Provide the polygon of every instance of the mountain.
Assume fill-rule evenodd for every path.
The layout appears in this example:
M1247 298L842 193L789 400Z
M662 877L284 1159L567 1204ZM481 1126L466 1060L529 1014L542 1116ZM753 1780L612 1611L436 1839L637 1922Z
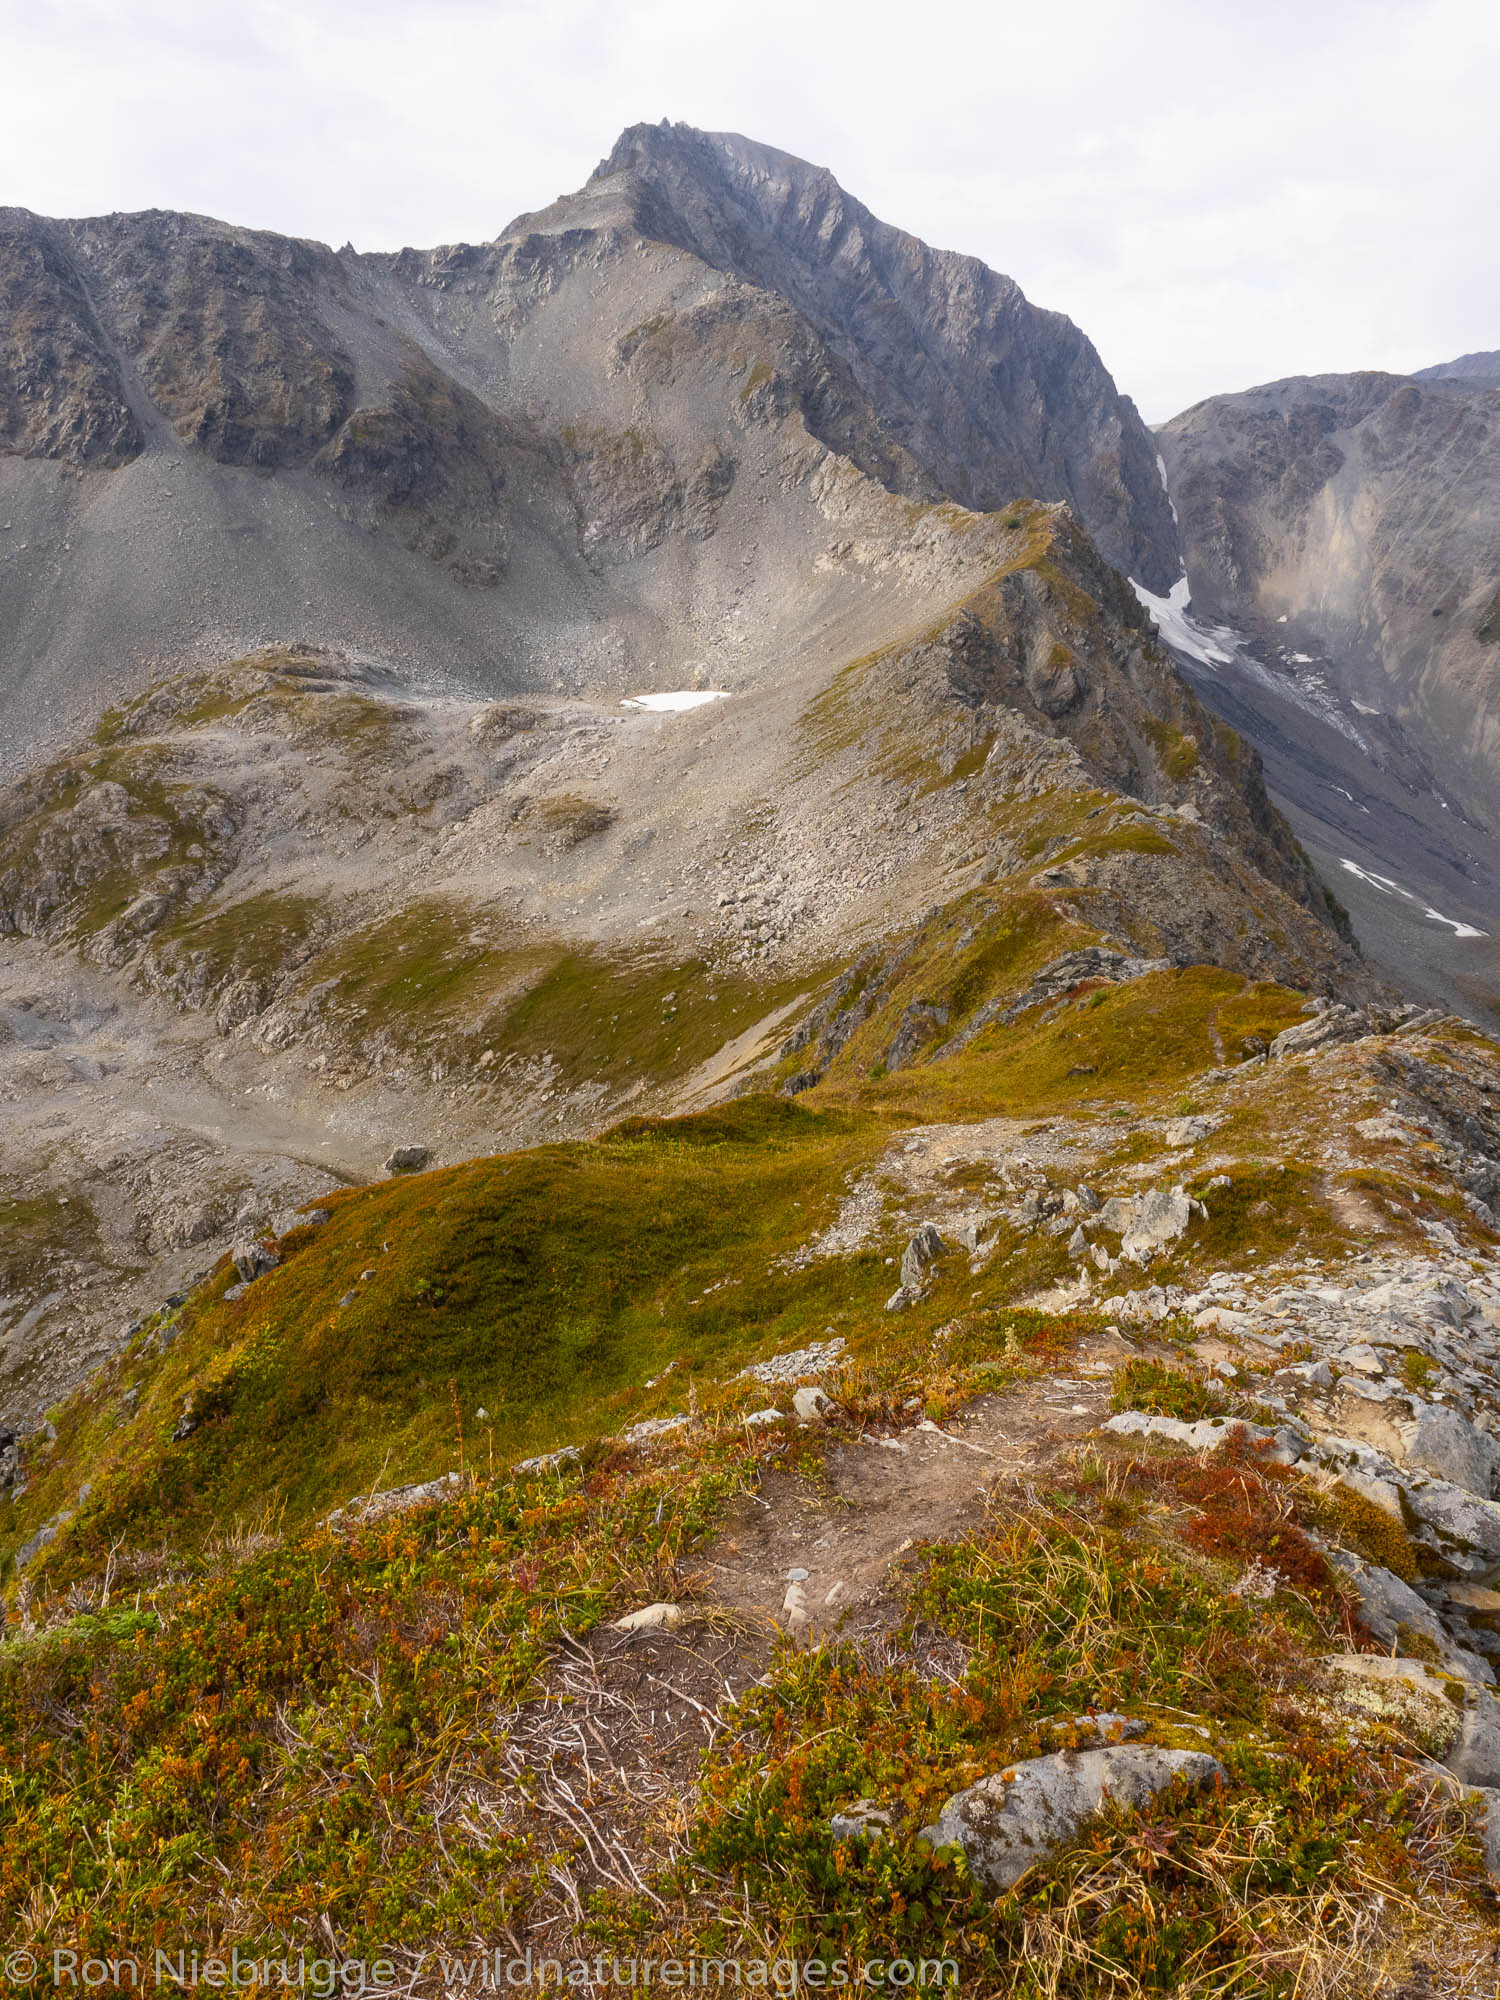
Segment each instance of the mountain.
M1284 651L1331 661L1339 687L1363 714L1392 717L1439 779L1443 795L1492 830L1500 824L1500 797L1492 778L1500 739L1500 390L1454 367L1422 382L1378 373L1297 378L1202 403L1163 426L1159 434L1196 612L1276 638Z
M278 643L333 644L480 691L629 692L703 672L725 687L749 685L804 632L835 588L798 567L814 523L838 512L810 475L826 451L910 500L990 508L1022 496L1069 502L1110 559L1166 587L1176 549L1150 437L1082 334L974 260L936 252L875 220L821 170L731 136L646 126L627 133L586 186L482 245L365 256L161 211L67 223L0 211L0 705L12 764L162 669Z
M1481 355L1411 378L1376 373L1296 378L1201 403L1160 428L1159 441L1177 515L1186 572L1175 596L1188 595L1198 635L1180 657L1201 694L1261 749L1273 793L1326 878L1337 882L1373 962L1407 989L1492 1022L1500 1000L1500 794L1494 780L1500 690L1500 386L1488 382Z
M1369 1992L1477 1991L1493 1961L1500 1512L1500 1051L1480 1031L1387 987L1276 802L1235 709L1243 641L1193 623L1153 445L1082 336L991 272L879 224L819 170L736 138L635 127L583 189L484 245L367 258L174 214L49 223L11 210L0 243L0 624L7 668L0 857L0 1918L12 1983L159 1984L440 1993L556 1985L910 1986L1071 1995L1346 1988L1352 1937ZM1242 703L1278 763L1348 717L1304 690L1286 730ZM1389 725L1391 784L1417 783L1421 753Z
M1500 386L1500 350L1470 353L1449 362L1414 371L1411 378L1420 381L1461 380L1482 382L1489 386Z
M13 1412L44 1403L136 1313L237 1238L329 1187L370 1179L397 1145L445 1158L589 1134L630 1113L680 1111L747 1087L816 1082L866 1016L886 1030L864 1061L902 1070L980 1029L1049 957L1088 947L1361 995L1374 989L1265 793L1254 757L1196 701L1162 654L1134 597L1060 506L984 516L910 504L849 473L840 526L858 539L857 575L892 575L879 624L830 621L764 687L652 709L585 697L488 700L415 690L390 671L312 648L274 650L162 680L0 796L0 1084L12 1109L2 1178L16 1206L0 1282L14 1309L0 1380ZM861 1010L835 1031L817 1010L854 983ZM923 923L941 916L947 942L917 949ZM806 1051L780 1075L777 1054L794 1034Z

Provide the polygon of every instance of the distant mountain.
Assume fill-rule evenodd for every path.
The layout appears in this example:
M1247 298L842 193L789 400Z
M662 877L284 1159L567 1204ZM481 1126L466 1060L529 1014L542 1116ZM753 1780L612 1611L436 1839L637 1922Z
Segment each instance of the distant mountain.
M490 691L630 691L664 677L749 685L796 649L814 598L834 588L816 568L837 512L835 462L912 501L995 509L1022 495L1069 502L1109 559L1162 589L1175 573L1175 537L1149 434L1083 334L975 260L935 251L874 219L824 171L739 138L667 126L633 128L582 190L514 223L490 244L367 256L163 211L68 222L0 210L0 701L13 763L157 669L280 641L331 643Z
M1199 403L1157 433L1178 520L1194 610L1317 660L1357 713L1392 718L1434 773L1443 798L1494 829L1500 828L1500 392L1472 368L1489 357L1471 357L1416 379L1374 372L1294 378Z
M1449 380L1478 381L1490 384L1500 384L1500 349L1468 354L1449 362L1414 371L1412 380Z

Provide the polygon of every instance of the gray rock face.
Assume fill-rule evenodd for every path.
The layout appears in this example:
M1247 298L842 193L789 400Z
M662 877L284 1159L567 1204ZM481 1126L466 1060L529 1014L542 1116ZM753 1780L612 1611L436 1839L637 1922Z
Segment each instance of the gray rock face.
M922 1225L913 1236L903 1254L901 1265L902 1286L910 1293L914 1294L920 1291L928 1281L932 1268L945 1248L943 1237L931 1222Z
M1109 1800L1137 1808L1179 1779L1191 1787L1225 1777L1222 1765L1208 1753L1139 1745L1064 1752L1020 1763L985 1779L948 1800L934 1825L922 1832L933 1847L960 1846L975 1877L996 1893L1010 1889L1030 1867L1076 1836L1083 1824Z
M1374 373L1294 378L1200 403L1165 425L1157 435L1175 505L1195 613L1262 633L1301 656L1328 656L1336 683L1370 712L1392 717L1427 757L1445 799L1460 798L1493 823L1500 799L1493 777L1500 732L1500 397L1482 370L1491 357L1478 356L1421 380Z
M1023 492L1069 501L1109 561L1146 582L1155 575L1164 589L1176 574L1176 537L1150 438L1128 398L1120 396L1091 343L1064 317L1032 307L1014 283L971 258L935 250L874 217L824 170L735 134L712 134L664 124L625 131L590 185L628 187L641 228L687 248L707 263L790 301L820 333L868 397L885 435L941 490L968 507L993 510Z
M757 538L759 585L771 607L784 593L782 553L760 536L759 478L801 488L827 453L899 497L995 510L1027 495L1068 505L1111 561L1164 591L1177 571L1176 536L1151 437L1081 331L975 260L933 250L871 216L823 170L736 137L677 127L628 131L588 185L482 244L369 256L162 211L67 222L0 210L0 453L17 461L0 566L0 701L12 704L3 761L21 761L38 743L37 686L65 695L56 723L78 722L164 664L184 664L222 632L360 646L421 670L447 670L455 657L514 663L473 672L488 691L513 696L565 674L627 692L647 663L702 659L702 634L733 611L757 621L737 566L715 560L718 533ZM1028 688L1043 715L1069 714L1086 693L1086 664L1044 652L1028 663ZM861 560L837 504L815 524L857 568ZM84 473L80 490L58 489L57 461ZM108 534L90 525L109 481ZM698 618L682 631L684 574Z
M421 1171L431 1160L431 1149L420 1145L396 1147L386 1161L385 1166L387 1173L396 1174Z
M1346 1574L1359 1592L1363 1619L1377 1641L1386 1646L1395 1642L1401 1625L1428 1638L1441 1647L1445 1645L1444 1634L1432 1610L1414 1590L1389 1570L1334 1551L1329 1554L1331 1563Z
M1500 1445L1451 1407L1418 1402L1414 1426L1405 1436L1405 1462L1488 1501L1493 1495L1496 1471L1500 1469Z

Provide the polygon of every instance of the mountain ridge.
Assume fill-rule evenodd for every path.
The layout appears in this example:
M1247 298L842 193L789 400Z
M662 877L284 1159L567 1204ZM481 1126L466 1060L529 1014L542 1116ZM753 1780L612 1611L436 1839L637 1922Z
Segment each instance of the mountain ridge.
M719 143L676 127L640 160L511 225L489 244L363 255L163 211L59 223L8 209L0 220L0 706L14 721L4 751L13 768L40 734L54 744L133 677L273 643L333 643L498 694L566 682L628 691L666 651L701 664L743 601L738 554L720 561L713 540L724 507L748 546L759 507L743 500L754 477L785 477L774 429L796 413L813 437L889 490L925 503L964 489L986 506L1026 496L1071 502L1111 556L1164 579L1173 562L1170 521L1145 429L1076 328L1027 304L1012 283L878 224L827 177L796 162L792 181L849 224L840 249L869 240L901 283L842 325L819 290L817 242L803 234L788 248L762 216L752 272L737 272L673 241L716 200L747 216L745 189ZM957 341L938 324L965 287L974 306Z

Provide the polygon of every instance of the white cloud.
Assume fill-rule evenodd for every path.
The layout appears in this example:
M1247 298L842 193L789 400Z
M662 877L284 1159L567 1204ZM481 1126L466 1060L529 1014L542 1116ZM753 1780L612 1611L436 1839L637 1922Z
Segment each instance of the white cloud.
M1251 9L1195 0L1078 0L1068 9L967 0L925 11L886 0L763 0L753 9L690 0L499 0L247 0L233 8L191 0L0 0L0 63L8 85L0 142L0 198L56 215L164 205L367 248L493 236L512 216L580 183L625 124L665 116L746 133L824 163L879 215L1010 272L1037 302L1070 313L1153 420L1211 392L1295 372L1416 365L1500 342L1500 281L1488 242L1500 203L1500 151L1493 143L1493 79L1500 62L1500 14L1488 0L1262 0Z

